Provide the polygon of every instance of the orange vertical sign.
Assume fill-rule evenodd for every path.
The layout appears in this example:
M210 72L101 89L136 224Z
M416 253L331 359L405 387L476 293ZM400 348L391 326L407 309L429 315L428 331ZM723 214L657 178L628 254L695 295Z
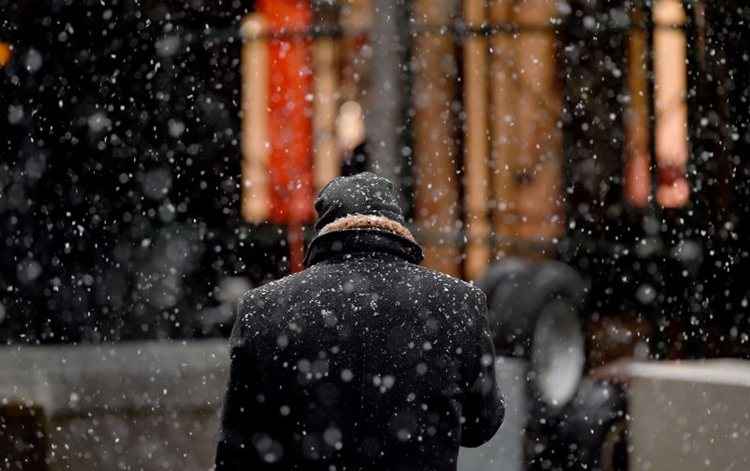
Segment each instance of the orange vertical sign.
M303 269L303 254L304 250L302 225L314 217L313 196L312 150L313 146L312 125L313 90L311 52L311 41L305 34L311 24L313 17L309 0L259 0L257 10L265 20L272 38L268 43L268 113L267 117L269 150L268 159L269 220L274 223L288 224L290 267L293 272Z
M298 225L309 221L314 217L313 202L312 152L312 76L310 39L299 33L307 30L312 20L310 2L306 0L260 0L256 11L262 14L272 38L268 43L269 90L267 123L269 144L268 167L268 178L271 206L268 216L272 223Z

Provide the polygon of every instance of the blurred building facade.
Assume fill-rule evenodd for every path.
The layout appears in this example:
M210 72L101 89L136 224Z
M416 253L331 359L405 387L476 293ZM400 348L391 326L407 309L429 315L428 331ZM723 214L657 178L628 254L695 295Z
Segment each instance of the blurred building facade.
M369 167L397 178L415 230L426 247L427 266L475 280L495 258L507 255L562 258L593 279L592 323L612 313L653 320L661 331L685 332L656 340L662 355L746 355L747 289L735 280L746 270L746 181L748 72L747 9L738 2L622 1L609 3L493 0L389 1L384 0L240 2L123 1L107 4L41 1L3 2L3 42L11 45L2 71L2 108L8 112L2 164L2 282L0 334L5 342L65 342L207 336L226 334L233 298L243 290L298 268L315 191L341 170L355 148Z

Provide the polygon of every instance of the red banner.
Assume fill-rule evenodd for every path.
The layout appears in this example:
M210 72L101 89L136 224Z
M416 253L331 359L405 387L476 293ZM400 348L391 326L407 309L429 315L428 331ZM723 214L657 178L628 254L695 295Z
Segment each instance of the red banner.
M311 25L313 17L309 0L258 0L257 11L263 15L267 25L267 31L273 39L268 42L269 74L268 119L268 135L270 146L268 161L268 178L270 197L269 219L272 223L297 225L309 222L314 218L312 159L312 113L313 109L312 88L311 46L309 37L298 33L307 30Z

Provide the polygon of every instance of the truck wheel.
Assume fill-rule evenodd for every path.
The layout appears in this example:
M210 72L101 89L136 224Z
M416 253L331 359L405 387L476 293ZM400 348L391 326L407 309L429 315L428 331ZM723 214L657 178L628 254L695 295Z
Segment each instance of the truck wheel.
M476 286L483 290L489 303L492 299L497 288L506 289L513 285L512 280L514 280L527 269L530 264L527 260L515 257L506 257L500 261L491 265L484 277L477 281Z
M582 376L585 359L585 343L581 313L587 286L577 272L565 264L554 261L529 262L514 258L508 258L496 263L481 284L488 295L489 320L498 354L529 360L528 386L530 398L534 401L540 401L552 410L562 408L574 395Z

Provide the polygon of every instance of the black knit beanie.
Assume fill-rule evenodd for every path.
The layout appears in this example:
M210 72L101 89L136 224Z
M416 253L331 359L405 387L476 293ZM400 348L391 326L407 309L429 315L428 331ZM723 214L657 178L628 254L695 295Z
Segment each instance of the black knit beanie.
M324 226L338 219L351 215L370 215L386 217L401 224L405 223L404 217L398 201L394 186L389 180L369 172L364 172L352 176L338 177L329 182L320 192L315 204L315 208L318 216L315 226L315 232L319 233Z

